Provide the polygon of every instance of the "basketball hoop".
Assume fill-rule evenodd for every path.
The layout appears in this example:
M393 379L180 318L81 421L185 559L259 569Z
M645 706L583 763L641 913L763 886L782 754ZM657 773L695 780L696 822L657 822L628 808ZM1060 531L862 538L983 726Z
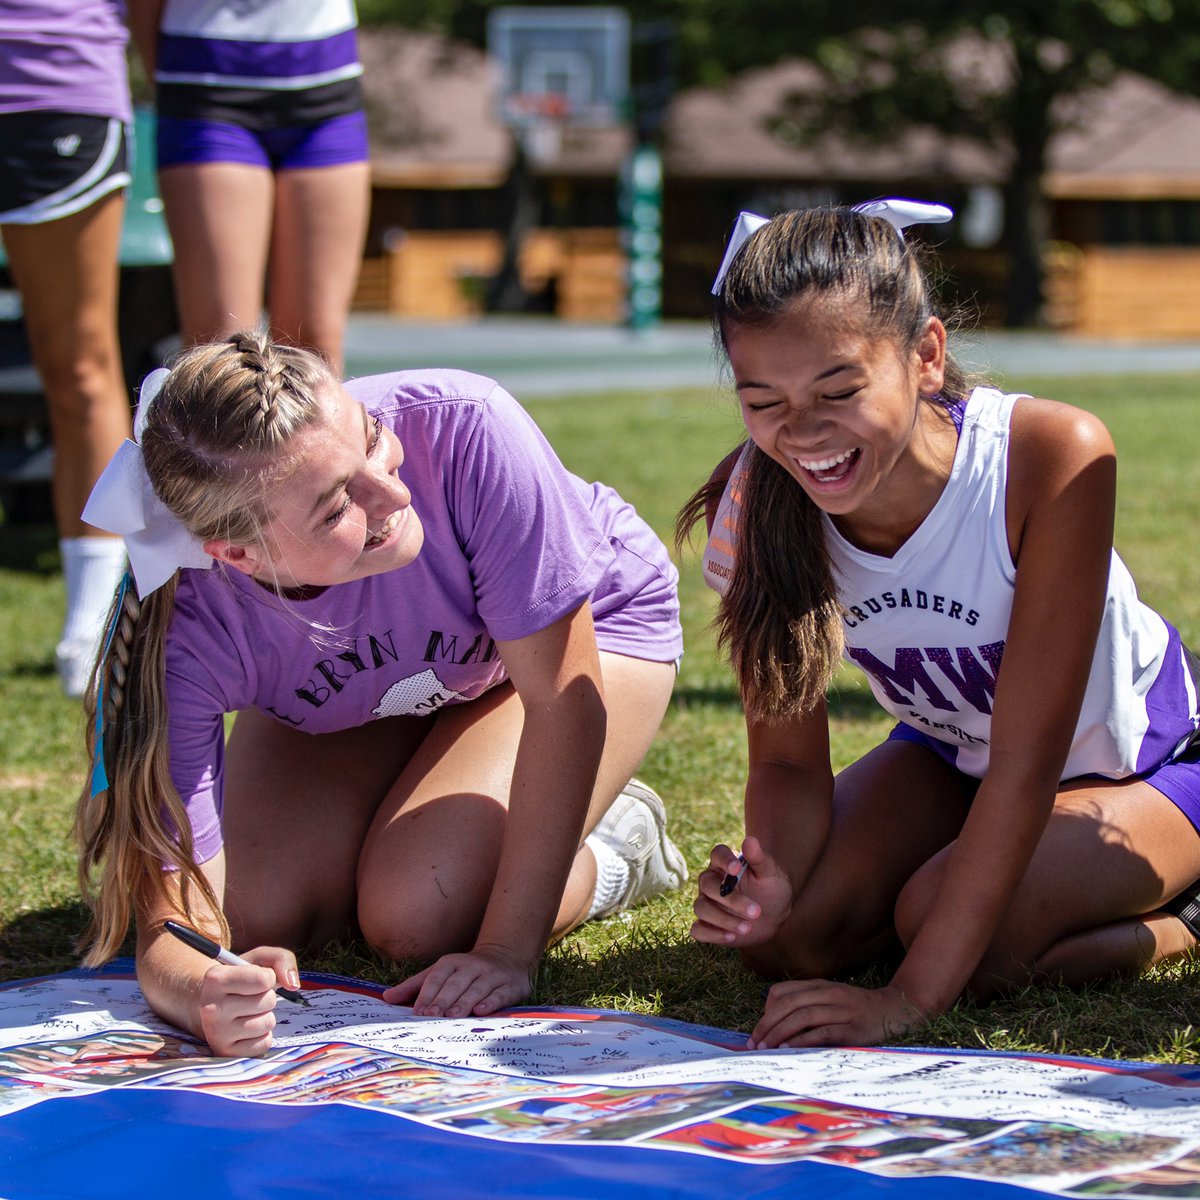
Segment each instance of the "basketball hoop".
M513 129L530 157L541 161L558 156L565 125L608 125L620 119L628 94L629 16L622 8L585 6L502 7L491 10L488 17L488 48L500 67L498 105L499 117Z
M557 158L561 150L563 130L572 113L570 96L555 92L527 93L517 92L505 98L505 120L520 139L526 155L533 161L544 162Z
M517 93L506 97L507 119L512 124L543 121L563 121L570 115L572 106L569 97L563 93L545 92L543 93Z

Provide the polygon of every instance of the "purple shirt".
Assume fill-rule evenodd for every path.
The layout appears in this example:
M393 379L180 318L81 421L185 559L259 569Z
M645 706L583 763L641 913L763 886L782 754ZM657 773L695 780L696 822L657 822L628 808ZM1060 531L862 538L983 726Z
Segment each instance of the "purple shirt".
M402 476L426 535L417 560L400 569L327 588L305 600L282 599L240 573L219 569L182 571L167 649L167 682L172 776L190 815L198 862L215 855L221 844L223 716L254 706L296 728L315 733L346 729L389 715L430 715L442 706L471 700L507 678L494 642L521 638L546 628L590 597L600 649L658 661L674 661L682 652L674 566L659 538L613 490L569 474L534 423L512 397L491 380L457 371L413 371L351 381L346 389L397 432L405 451Z
M117 118L127 123L132 119L125 48L128 40L123 0L0 0L0 112L51 110Z

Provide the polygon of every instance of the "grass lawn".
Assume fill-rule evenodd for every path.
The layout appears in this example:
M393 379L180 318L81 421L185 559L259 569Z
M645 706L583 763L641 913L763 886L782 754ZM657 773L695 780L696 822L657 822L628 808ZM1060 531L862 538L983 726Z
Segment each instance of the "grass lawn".
M68 968L76 962L71 944L83 925L69 836L72 807L84 772L80 708L61 697L51 662L63 595L52 529L0 526L0 800L0 979L22 978ZM1190 645L1200 646L1200 557L1190 551L1200 521L1200 376L1022 380L1033 391L1095 410L1110 426L1121 454L1117 544L1148 601L1175 622ZM760 1012L764 986L728 951L698 946L687 939L692 892L685 891L577 931L548 954L538 980L534 1001L628 1009L749 1030ZM738 437L740 426L729 398L715 392L651 392L529 402L528 406L571 470L615 485L668 540L676 508ZM1188 963L1133 981L1074 991L1043 986L985 1008L965 1004L909 1038L910 1042L1200 1063L1200 965ZM641 773L667 800L673 833L696 873L714 841L741 837L741 790L745 767L744 728L730 672L716 657L708 627L714 599L701 583L696 556L689 552L680 564L687 651L672 706ZM838 681L832 701L834 766L842 767L881 738L889 724L874 707L864 683L847 671ZM359 945L333 947L302 966L391 981L398 974Z

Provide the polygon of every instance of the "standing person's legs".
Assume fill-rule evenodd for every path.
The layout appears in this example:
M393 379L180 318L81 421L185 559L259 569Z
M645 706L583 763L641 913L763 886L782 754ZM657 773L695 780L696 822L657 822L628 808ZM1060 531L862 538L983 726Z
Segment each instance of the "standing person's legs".
M314 348L328 360L336 373L341 374L346 321L361 265L369 208L369 166L365 161L325 167L281 170L275 175L276 193L267 294L272 334L287 342Z
M275 180L269 168L237 162L197 162L167 166L159 171L159 184L174 249L173 273L182 334L189 343L215 340L237 330L257 326L262 316L264 285L274 203Z
M11 273L21 294L30 348L44 388L54 444L53 501L67 578L67 616L57 654L60 674L69 696L83 693L97 636L125 560L121 541L84 523L81 513L96 479L131 431L130 403L123 376L117 328L118 250L124 207L123 193L113 192L83 211L41 224L13 224L2 227Z

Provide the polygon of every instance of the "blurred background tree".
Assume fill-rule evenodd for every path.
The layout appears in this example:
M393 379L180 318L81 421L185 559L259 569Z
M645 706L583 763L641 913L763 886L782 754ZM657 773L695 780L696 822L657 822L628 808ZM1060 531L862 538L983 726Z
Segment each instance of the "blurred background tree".
M1087 98L1122 70L1136 71L1182 92L1200 92L1200 0L924 0L905 9L885 0L805 0L631 0L625 6L634 22L671 22L676 32L674 63L678 86L718 84L743 71L793 57L808 61L820 71L824 85L790 97L772 124L780 136L798 143L832 132L865 144L885 142L907 129L929 127L1000 150L1006 158L1004 247L1010 267L1007 301L1008 325L1036 324L1041 312L1044 215L1040 185L1053 135L1087 120ZM394 23L485 45L487 14L501 4L495 0L359 0L362 23Z

